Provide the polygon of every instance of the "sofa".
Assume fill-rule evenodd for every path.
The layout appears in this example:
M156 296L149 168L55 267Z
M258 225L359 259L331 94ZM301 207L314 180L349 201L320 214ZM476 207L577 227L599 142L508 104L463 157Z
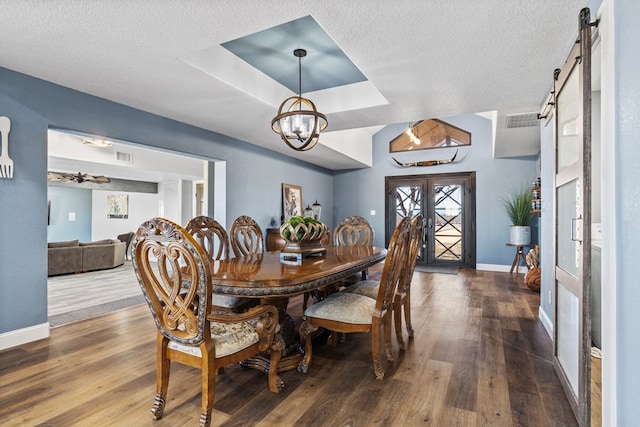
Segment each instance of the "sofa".
M116 239L106 239L102 240L84 243L77 240L58 242L48 242L48 276L91 271L112 268L124 264L126 244Z

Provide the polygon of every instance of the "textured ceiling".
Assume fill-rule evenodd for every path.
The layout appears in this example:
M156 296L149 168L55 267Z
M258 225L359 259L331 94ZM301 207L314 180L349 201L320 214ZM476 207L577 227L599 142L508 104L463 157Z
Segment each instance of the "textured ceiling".
M305 153L293 153L269 127L280 101L292 92L245 62L224 57L222 44L310 15L372 85L364 93L378 92L378 102L373 107L354 104L345 109L323 108L323 97L311 98L322 112L327 112L330 132L362 128L374 130L383 125L465 113L496 111L498 119L506 114L537 111L551 86L553 70L561 66L577 34L578 13L587 0L543 0L529 1L497 0L412 0L400 2L353 0L348 2L328 1L197 1L179 2L143 0L136 1L0 0L2 14L0 66L150 112L215 131L332 169L362 167L362 163L323 145ZM522 145L521 137L508 136L495 142L504 150L498 156L535 154ZM209 51L216 58L212 71L194 67L188 60ZM345 104L362 96L344 96ZM276 55L291 56L290 48Z

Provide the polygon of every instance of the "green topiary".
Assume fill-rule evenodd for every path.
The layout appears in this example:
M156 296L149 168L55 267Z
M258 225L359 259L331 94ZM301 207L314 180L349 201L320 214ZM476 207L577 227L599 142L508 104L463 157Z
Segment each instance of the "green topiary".
M525 185L520 186L512 189L507 196L503 197L501 201L506 211L509 218L514 226L529 226L535 215L531 207L532 195L529 187Z

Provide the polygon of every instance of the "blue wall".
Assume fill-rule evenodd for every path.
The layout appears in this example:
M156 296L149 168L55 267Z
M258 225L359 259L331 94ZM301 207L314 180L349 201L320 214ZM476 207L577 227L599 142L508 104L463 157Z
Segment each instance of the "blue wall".
M0 267L0 334L47 323L47 317L47 131L49 127L75 130L194 155L203 158L223 160L227 162L227 201L226 208L227 228L234 218L242 214L253 216L263 228L267 228L274 217L279 221L281 210L281 186L283 182L302 186L304 201L312 203L316 198L330 213L333 208L333 178L330 171L218 134L134 109L5 69L0 67L0 114L11 119L9 153L15 164L14 179L0 179Z
M48 199L51 203L50 218L47 240L49 242L79 239L82 243L91 241L92 212L92 190L88 189L71 188L48 186ZM69 221L69 212L74 212L76 216L75 221Z
M430 167L401 168L395 164L392 157L404 162L450 158L455 150L450 148L424 150L412 152L389 153L389 141L406 130L408 124L389 125L374 135L373 168L369 169L336 173L334 182L335 206L334 219L352 215L360 215L370 220L376 232L375 245L384 247L385 225L385 176L392 176L462 172L476 172L476 217L477 263L492 265L511 265L515 253L514 248L505 246L509 239L509 230L510 222L499 200L512 185L531 182L536 176L536 157L502 159L492 159L492 134L490 121L477 115L463 115L442 120L472 133L472 146L460 147L455 163ZM371 210L377 211L375 217L370 215Z
M615 234L617 259L616 263L617 287L616 301L617 367L618 425L625 426L637 424L640 417L640 407L637 403L637 397L640 393L640 371L637 367L638 354L640 354L640 339L637 334L640 327L639 309L640 305L640 264L638 260L638 242L640 242L640 226L638 226L638 213L640 209L640 152L638 140L640 133L640 72L640 27L637 22L640 15L640 3L636 0L615 0L614 5L614 32L616 89L615 87L616 135L616 192L616 227Z

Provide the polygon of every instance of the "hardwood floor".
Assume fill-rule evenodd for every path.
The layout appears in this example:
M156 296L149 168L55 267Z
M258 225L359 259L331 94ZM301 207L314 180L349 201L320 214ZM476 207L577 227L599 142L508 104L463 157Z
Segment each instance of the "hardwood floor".
M401 354L394 342L395 362L389 365L384 381L375 381L368 334L348 334L344 343L331 347L321 342L315 343L313 363L306 375L291 370L280 374L286 385L283 394L273 394L268 391L266 374L235 365L228 366L217 379L212 424L218 426L527 426L572 426L577 425L551 364L552 343L537 317L539 295L526 288L521 278L504 273L462 270L456 275L415 272L412 288L412 314L415 337ZM0 424L27 426L196 426L200 410L200 376L197 370L173 364L164 419L154 422L149 414L155 391L155 326L147 306L143 305L96 318L52 329L50 338L0 352ZM302 298L296 297L289 305L294 318L300 315ZM377 266L369 271L374 279L381 271Z
M131 297L142 297L142 293L133 269L132 260L127 260L124 264L112 269L102 270L83 273L54 276L48 278L48 315L53 316L73 311L109 303Z

